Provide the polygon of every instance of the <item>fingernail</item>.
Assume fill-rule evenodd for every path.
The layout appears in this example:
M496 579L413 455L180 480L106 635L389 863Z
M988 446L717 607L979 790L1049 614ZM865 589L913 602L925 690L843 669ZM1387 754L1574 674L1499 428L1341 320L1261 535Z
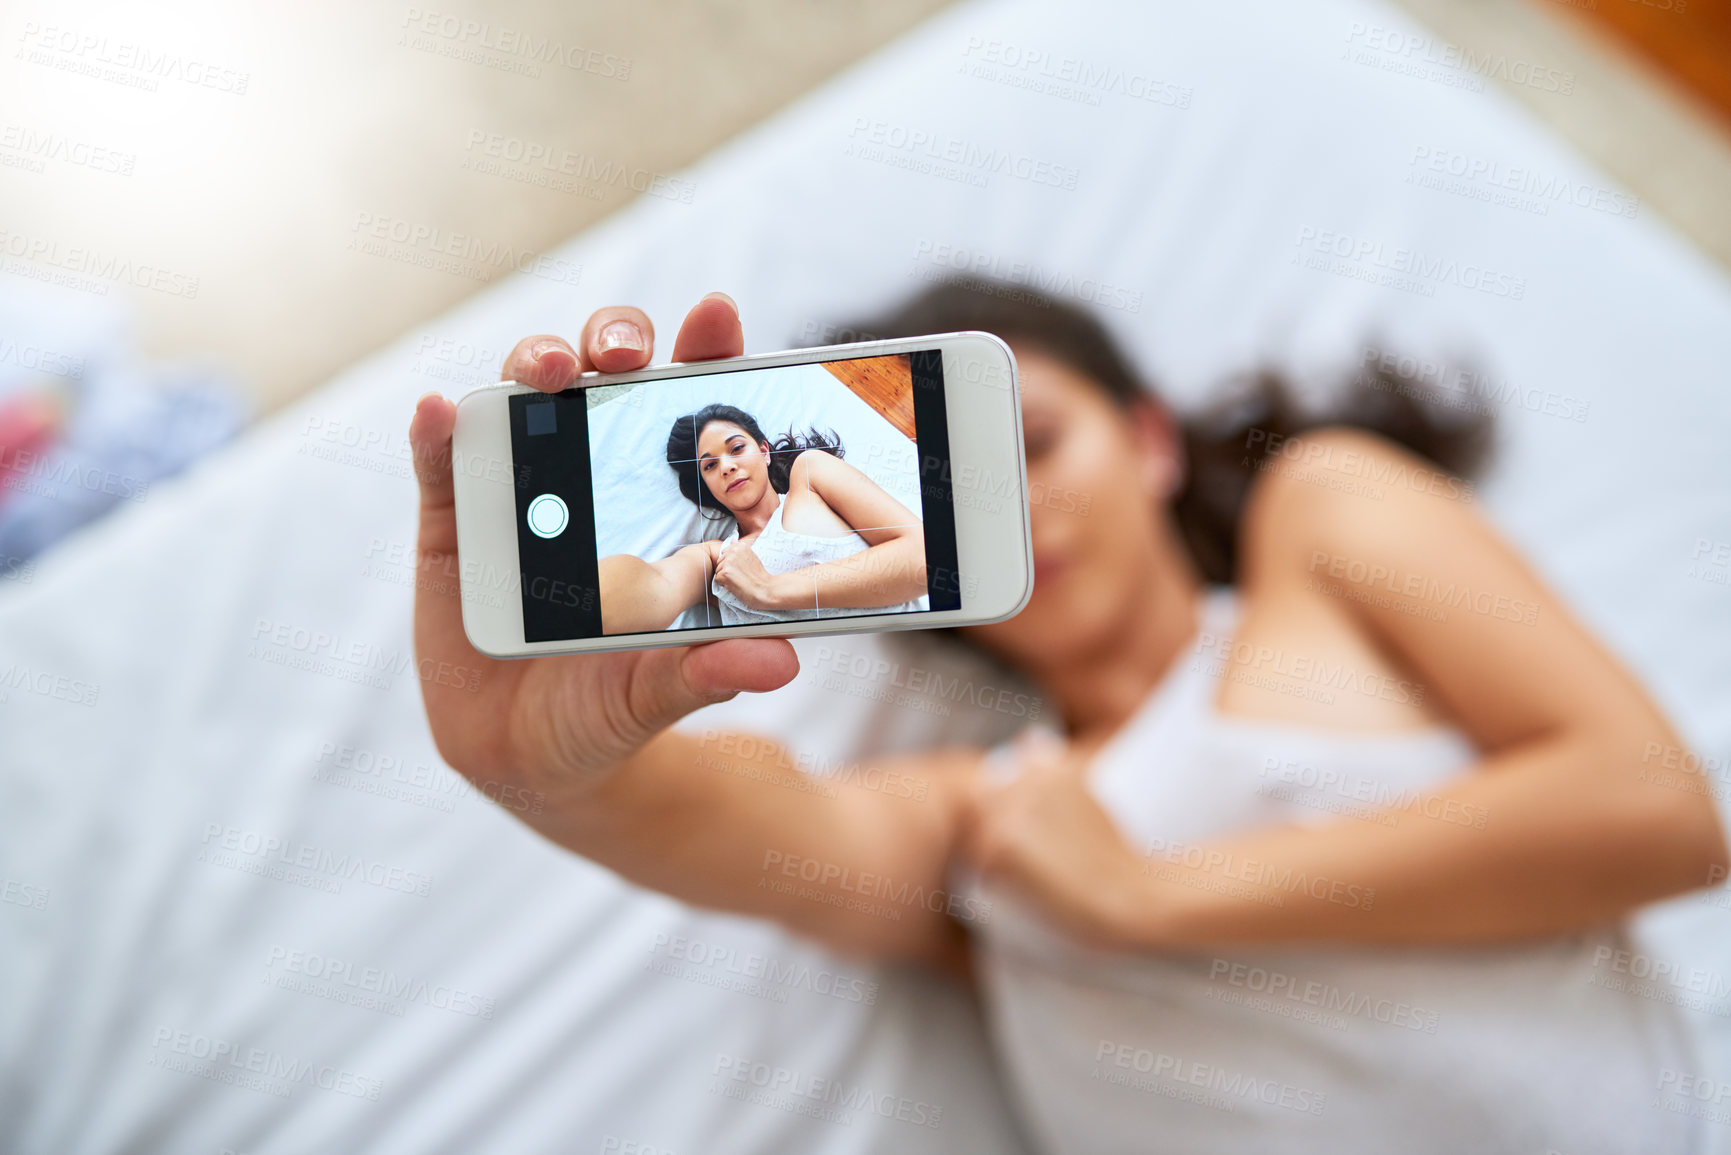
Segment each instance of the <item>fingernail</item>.
M566 351L565 343L557 339L549 338L534 342L529 349L530 356L537 360L546 353L552 351Z
M733 308L735 312L738 312L738 306L732 297L723 292L715 291L709 293L704 296L703 300L716 299L725 301Z
M615 320L602 327L597 336L597 351L602 352L622 348L642 351L645 347L643 335L640 329L635 323L624 320Z

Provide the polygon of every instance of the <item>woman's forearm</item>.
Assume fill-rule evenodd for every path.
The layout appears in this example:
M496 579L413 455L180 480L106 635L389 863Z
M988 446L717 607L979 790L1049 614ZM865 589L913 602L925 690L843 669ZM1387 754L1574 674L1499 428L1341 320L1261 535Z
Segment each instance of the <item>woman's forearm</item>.
M917 530L870 547L850 557L806 567L775 576L777 609L837 608L852 609L888 606L916 599L928 591L923 533Z
M1397 944L1478 943L1517 940L1582 930L1621 916L1640 905L1710 883L1715 865L1723 878L1725 846L1710 796L1642 777L1643 744L1578 737L1539 742L1488 759L1469 773L1421 794L1415 804L1313 826L1272 828L1195 846L1158 845L1113 899L1126 944L1157 950L1227 943L1346 942Z
M703 598L705 563L698 547L688 546L659 561L649 562L629 554L609 555L598 560L599 598L605 629L612 634L643 632L665 629L687 608Z
M828 780L807 775L796 752L761 736L709 729L699 735L669 730L592 787L568 791L548 788L541 812L523 817L545 836L635 882L695 905L772 919L799 933L849 953L947 962L953 945L952 905L943 886L962 781L978 754L938 752L869 764Z

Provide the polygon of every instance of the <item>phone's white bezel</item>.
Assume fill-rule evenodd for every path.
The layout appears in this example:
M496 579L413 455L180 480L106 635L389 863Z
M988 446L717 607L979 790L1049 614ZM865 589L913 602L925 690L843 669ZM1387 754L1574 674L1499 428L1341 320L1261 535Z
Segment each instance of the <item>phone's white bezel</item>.
M942 352L962 607L958 610L871 615L537 642L524 641L508 397L537 390L508 380L472 390L459 401L452 440L463 627L472 646L495 659L688 645L737 637L768 636L786 637L981 624L1003 620L1022 610L1032 592L1033 574L1019 395L1014 356L1003 340L984 332L959 332L913 338L863 342L701 362L667 364L624 374L583 374L577 384L582 388L936 349Z

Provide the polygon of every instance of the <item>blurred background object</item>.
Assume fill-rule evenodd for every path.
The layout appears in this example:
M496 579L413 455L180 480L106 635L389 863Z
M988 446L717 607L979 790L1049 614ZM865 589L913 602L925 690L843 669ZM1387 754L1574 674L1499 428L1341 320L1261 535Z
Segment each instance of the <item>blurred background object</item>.
M35 480L13 477L0 497L0 556L15 565L112 503L102 491L42 481L80 469L105 469L143 487L227 438L250 411L268 412L305 393L345 366L642 195L689 203L704 191L673 173L943 7L944 0L812 5L794 0L664 0L632 5L509 0L457 10L386 4L265 5L238 10L206 0L162 0L145 8L104 0L16 7L3 30L14 48L0 74L0 243L8 287L32 305L5 313L0 338L22 348L101 348L34 366L1 356L0 455L26 454ZM1502 86L1724 265L1731 263L1731 7L1693 0L1401 0L1410 11L1463 50L1558 62L1572 76L1568 94L1502 79ZM487 376L504 351L483 350L469 375ZM148 362L191 359L202 367L165 375ZM415 238L417 261L389 242ZM128 397L148 380L151 397Z
M462 8L320 2L234 7L205 0L162 0L145 7L105 0L14 6L3 30L13 49L0 73L0 192L9 259L33 243L89 250L170 272L154 288L115 287L140 317L140 345L148 356L212 355L240 376L260 409L273 409L486 283L472 275L379 258L357 243L369 229L440 230L450 244L539 254L639 195L702 196L669 175L943 7L943 0L811 4L797 0L656 0L632 5L511 0ZM1731 9L1709 0L1403 0L1441 35L1480 51L1542 45L1527 58L1562 61L1581 78L1569 100L1518 84L1509 90L1726 264L1731 265ZM148 66L105 80L76 68L126 47L208 63L204 84L158 77L146 100L134 83L153 80Z
M1731 127L1731 71L1725 67L1731 56L1731 8L1714 0L1628 0L1622 3L1601 3L1597 0L1554 0L1614 36L1701 101L1727 127Z
M1572 80L1567 86L1502 81L1501 87L1723 265L1731 268L1731 8L1721 0L1396 0L1440 37L1482 57L1500 54L1512 61L1545 60Z
M669 175L944 6L939 0L812 4L803 0L661 0L640 4L514 0L461 7L324 1L239 7L206 0L162 0L143 7L111 0L11 5L2 31L11 47L0 73L2 231L26 243L81 247L170 270L155 288L117 288L140 313L142 346L149 355L210 354L240 373L259 405L269 410L321 383L337 369L481 288L499 269L447 271L380 259L355 241L371 227L439 230L451 245L539 254L643 193L689 199L703 190L674 186ZM147 63L92 77L77 66L115 58L131 45ZM158 57L204 64L195 83Z
M172 476L240 431L250 413L250 402L232 378L193 359L179 364L150 364L135 345L127 309L118 302L69 300L73 295L58 289L37 290L0 285L0 579L26 576L25 566L43 549L121 503L145 500L153 482Z
M799 2L501 3L459 14L407 5L277 4L242 10L198 0L168 0L148 6L83 1L13 8L3 32L13 49L0 73L0 241L7 294L0 327L0 577L12 575L51 542L228 439L254 409L270 410L320 384L338 369L642 194L689 201L698 190L667 176L942 6L935 0L816 6ZM485 259L430 268L370 253L364 239L372 230L434 233L444 247ZM150 368L163 359L198 361L200 368Z

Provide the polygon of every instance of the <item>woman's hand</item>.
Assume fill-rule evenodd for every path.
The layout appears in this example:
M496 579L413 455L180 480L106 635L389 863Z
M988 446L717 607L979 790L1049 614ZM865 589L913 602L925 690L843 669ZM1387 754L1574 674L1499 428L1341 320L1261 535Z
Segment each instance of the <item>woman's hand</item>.
M729 544L719 551L714 576L715 582L732 593L743 605L756 610L772 611L796 608L810 608L811 598L804 607L789 595L788 583L781 580L792 575L773 575L769 573L752 547L750 537Z
M1148 897L1146 860L1124 841L1113 822L1086 788L1086 756L1055 737L1035 730L1016 743L1021 773L1007 781L994 781L981 771L966 807L961 852L986 877L1002 881L1032 901L1048 918L1091 947L1126 950L1137 945L1135 930Z
M765 691L785 685L797 672L797 659L786 640L735 639L686 648L495 661L472 649L464 632L459 594L453 583L428 580L415 585L414 635L424 702L437 748L448 763L495 797L502 786L542 792L553 801L582 793L677 719L700 707L730 698L741 691ZM503 376L552 393L571 387L583 371L627 372L650 362L654 328L642 310L610 306L588 318L576 348L557 336L535 336L519 341L504 365ZM435 393L419 401L410 429L421 500L417 564L431 573L455 572L457 542L451 458L455 405ZM672 359L686 362L742 355L743 337L736 306L725 294L712 293L691 309L679 331ZM462 676L426 676L425 671L460 671Z

